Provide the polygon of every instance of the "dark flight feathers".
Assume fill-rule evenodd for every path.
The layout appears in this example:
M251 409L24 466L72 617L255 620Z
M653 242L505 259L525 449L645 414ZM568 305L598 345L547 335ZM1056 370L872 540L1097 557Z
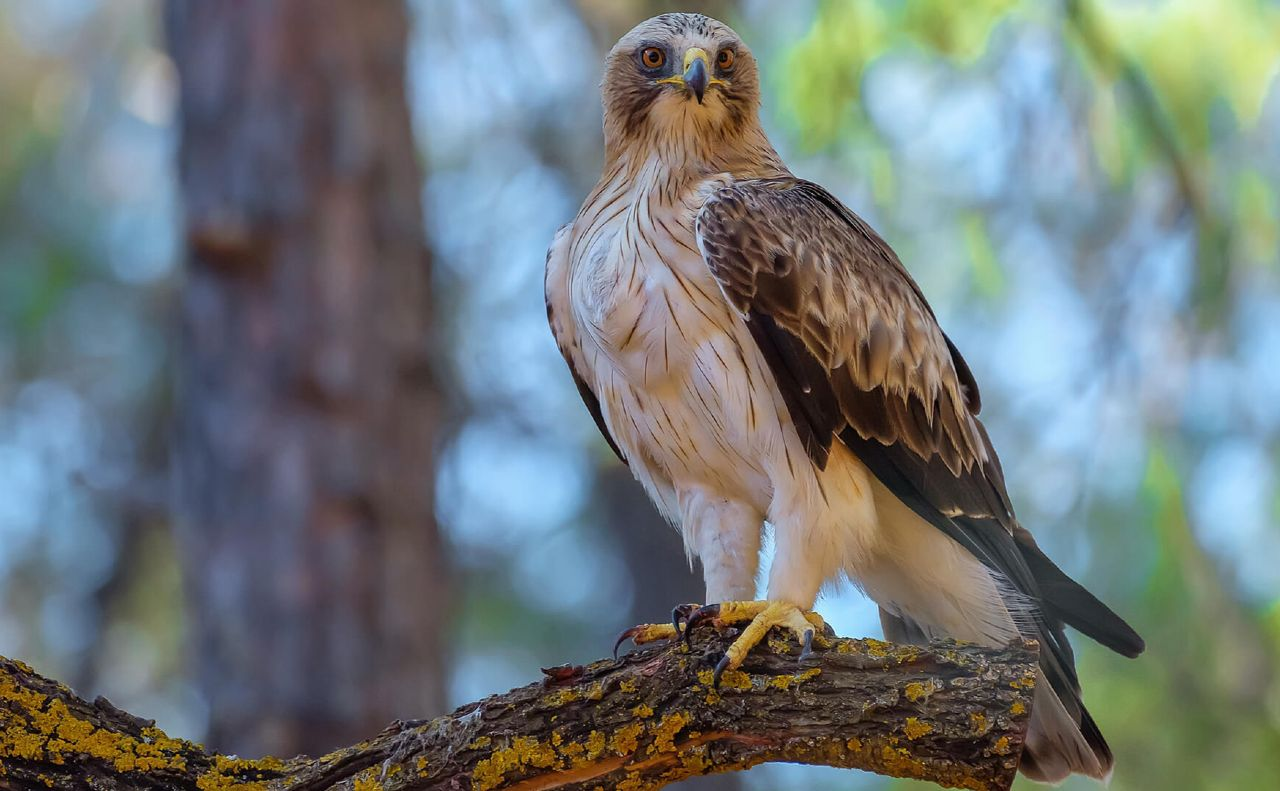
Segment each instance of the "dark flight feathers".
M1134 657L1143 650L1143 641L1124 621L1049 560L1015 518L998 458L977 415L981 405L979 390L964 359L942 331L921 292L889 246L871 228L821 187L798 178L741 181L718 190L699 212L696 229L704 258L730 301L744 317L769 366L813 463L825 468L833 441L842 441L880 481L917 514L956 541L1038 606L1032 614L1029 637L1041 641L1044 672L1099 757L1110 753L1081 703L1072 652L1061 627L1065 622L1118 653Z

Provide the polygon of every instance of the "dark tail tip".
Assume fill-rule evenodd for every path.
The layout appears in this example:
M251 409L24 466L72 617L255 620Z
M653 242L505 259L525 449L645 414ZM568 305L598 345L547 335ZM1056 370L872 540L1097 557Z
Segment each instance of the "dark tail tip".
M1106 647L1122 655L1132 658L1139 656L1145 649L1145 642L1130 625L1081 585L1067 575L1039 549L1028 531L1018 530L1015 534L1016 542L1023 557L1039 586L1043 605L1050 616L1067 624Z

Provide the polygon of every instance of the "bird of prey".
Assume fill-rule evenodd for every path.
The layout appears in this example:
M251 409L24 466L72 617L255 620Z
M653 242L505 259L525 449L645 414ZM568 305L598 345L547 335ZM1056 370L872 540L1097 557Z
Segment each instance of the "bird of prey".
M547 255L546 296L551 329L598 428L701 562L708 604L683 614L682 624L639 626L625 634L640 642L675 637L702 622L746 625L716 670L734 668L775 625L809 644L825 625L811 610L821 586L846 576L879 605L886 639L918 643L948 637L996 647L1022 636L1040 641L1040 673L1021 770L1032 779L1055 782L1074 772L1105 779L1114 761L1104 738L1084 706L1064 623L1128 657L1143 651L1143 641L1125 622L1047 558L1013 514L997 455L979 417L980 395L974 376L893 250L867 224L821 186L792 176L761 128L758 64L738 34L718 21L696 14L664 14L634 27L608 54L602 86L605 146L604 172L573 221L558 231ZM763 524L774 530L775 552L767 577L767 600L754 602Z

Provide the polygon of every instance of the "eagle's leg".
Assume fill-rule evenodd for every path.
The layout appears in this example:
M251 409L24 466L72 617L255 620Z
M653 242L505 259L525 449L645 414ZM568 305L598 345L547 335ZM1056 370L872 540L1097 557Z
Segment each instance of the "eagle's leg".
M668 623L636 625L622 632L616 640L613 653L616 660L621 645L630 638L637 646L653 642L677 640L681 633L681 624L688 619L690 615L699 610L700 605L691 603L676 606L672 612L672 621Z
M688 618L685 628L686 639L696 625L709 621L718 627L747 623L745 628L729 647L715 669L714 682L717 686L724 671L739 668L750 650L763 641L772 628L777 627L791 633L802 646L801 660L808 655L816 639L821 646L833 632L817 612L803 610L790 603L779 601L733 601L707 605L696 610Z

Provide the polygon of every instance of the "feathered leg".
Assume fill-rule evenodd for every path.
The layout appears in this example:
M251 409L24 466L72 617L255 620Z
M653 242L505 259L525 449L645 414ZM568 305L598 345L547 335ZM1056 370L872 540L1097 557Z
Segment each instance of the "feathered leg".
M747 504L715 496L701 489L691 489L678 493L681 522L680 527L690 559L696 555L702 565L707 601L717 602L753 598L755 589L755 580L758 568L763 515ZM629 639L638 644L675 639L680 636L683 624L699 607L695 604L676 605L670 623L641 624L624 631L615 644L615 656L620 645Z

